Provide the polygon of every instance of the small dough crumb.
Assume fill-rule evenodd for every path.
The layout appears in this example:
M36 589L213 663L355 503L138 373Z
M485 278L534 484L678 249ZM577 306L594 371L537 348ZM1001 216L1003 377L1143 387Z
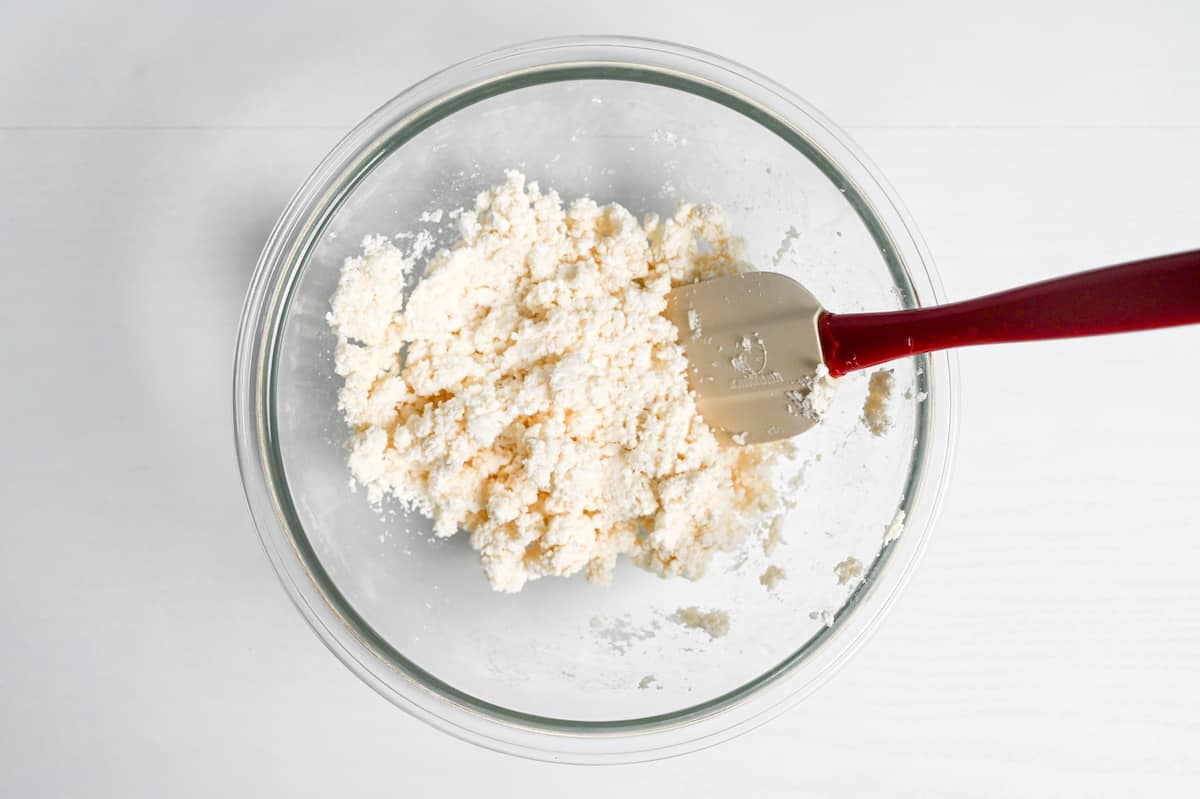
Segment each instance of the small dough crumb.
M898 509L885 529L883 544L886 545L898 539L903 532L905 519L906 515L904 509Z
M786 571L778 566L773 564L768 566L764 572L759 578L759 582L769 591L774 591L778 584L786 578Z
M661 689L661 685L659 685L655 676L651 674L648 674L641 678L638 684L638 689L643 690L649 689L651 687L655 687Z
M863 571L863 563L856 558L852 557L847 557L846 559L837 564L834 568L834 572L837 576L839 585L845 585L852 579L861 575Z
M730 620L727 613L719 610L707 611L701 611L696 605L679 609L670 617L671 621L686 627L701 630L714 639L726 635L730 628Z
M820 611L813 611L809 613L809 618L813 620L819 620L826 627L831 627L835 621L836 615L833 611L826 610Z
M798 415L814 423L818 423L832 405L836 391L836 380L831 377L825 364L818 364L813 376L804 380L801 388L785 391L788 402L787 410L789 414Z
M895 383L893 369L879 369L870 375L868 395L863 407L862 420L869 431L876 436L883 435L892 425L892 420L888 414L888 405Z

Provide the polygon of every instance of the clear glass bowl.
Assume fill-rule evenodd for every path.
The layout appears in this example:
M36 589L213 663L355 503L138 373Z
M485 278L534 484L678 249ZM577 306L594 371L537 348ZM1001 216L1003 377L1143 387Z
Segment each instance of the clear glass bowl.
M537 42L482 56L431 77L394 98L353 130L304 183L284 212L263 251L246 300L237 344L235 414L238 455L248 501L266 551L291 598L327 646L354 672L395 704L446 731L497 750L554 761L607 762L653 759L711 745L755 726L810 693L841 665L875 627L908 580L926 543L945 486L953 443L956 395L953 362L946 354L895 363L894 429L872 437L860 422L866 376L846 377L829 418L801 440L813 454L779 545L769 559L756 539L741 553L719 558L703 581L663 580L621 563L610 588L597 588L580 579L540 579L515 596L492 593L464 534L431 541L429 522L390 505L381 515L347 484L346 429L337 409L332 337L325 320L342 261L366 234L428 231L440 245L454 238L447 218L425 213L465 206L514 165L567 199L583 195L621 203L636 213L671 211L678 201L715 201L727 209L753 263L799 278L833 311L880 310L934 303L939 298L939 280L912 224L876 171L841 131L783 88L717 56L651 40L585 38ZM669 621L672 610L693 605L728 611L732 629L719 639ZM865 564L864 574L839 585L834 567L851 556ZM768 562L782 566L788 577L769 593L757 580ZM906 513L905 533L884 547L884 530L898 508Z

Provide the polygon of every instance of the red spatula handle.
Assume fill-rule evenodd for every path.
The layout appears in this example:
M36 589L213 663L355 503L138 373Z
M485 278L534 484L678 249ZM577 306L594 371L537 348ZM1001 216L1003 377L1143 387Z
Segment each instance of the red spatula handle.
M909 355L969 345L1087 336L1180 325L1200 322L1200 250L1133 262L1072 275L948 305L891 312L856 314L821 313L818 326L824 359L830 373L836 376Z

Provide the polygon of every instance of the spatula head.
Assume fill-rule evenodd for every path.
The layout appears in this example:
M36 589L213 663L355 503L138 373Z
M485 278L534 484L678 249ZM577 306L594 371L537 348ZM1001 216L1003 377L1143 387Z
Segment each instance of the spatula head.
M679 339L689 361L688 380L698 399L698 409L711 428L738 443L760 443L792 437L812 427L818 421L809 400L822 358L817 323L821 308L815 297L794 280L778 273L753 272L680 286L670 293L666 315L679 329Z

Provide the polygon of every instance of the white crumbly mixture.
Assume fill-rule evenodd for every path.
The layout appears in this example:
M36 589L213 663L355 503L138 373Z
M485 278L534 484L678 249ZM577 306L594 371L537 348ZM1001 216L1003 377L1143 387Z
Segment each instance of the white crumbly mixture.
M462 242L433 256L406 304L403 293L413 263L384 237L367 238L361 256L345 261L329 320L337 336L336 371L345 379L338 403L352 431L349 469L374 503L389 495L433 519L439 537L466 529L494 589L513 593L536 577L586 572L591 581L607 582L619 554L658 574L699 578L715 552L739 547L748 532L768 526L787 509L771 486L777 467L794 453L789 443L740 447L721 443L701 418L685 377L687 364L674 327L663 315L669 290L683 283L747 270L719 208L683 204L672 218L638 220L618 204L602 206L584 197L564 207L556 193L544 193L517 172L508 172L506 183L478 196L475 209L458 216Z
M719 610L703 611L695 606L678 609L670 618L671 621L686 627L700 630L707 633L709 637L714 639L726 635L730 629L730 620L727 613Z
M869 431L875 435L883 435L892 425L892 421L888 413L888 406L895 384L893 369L880 369L870 374L868 389L868 394L863 407L862 420Z

